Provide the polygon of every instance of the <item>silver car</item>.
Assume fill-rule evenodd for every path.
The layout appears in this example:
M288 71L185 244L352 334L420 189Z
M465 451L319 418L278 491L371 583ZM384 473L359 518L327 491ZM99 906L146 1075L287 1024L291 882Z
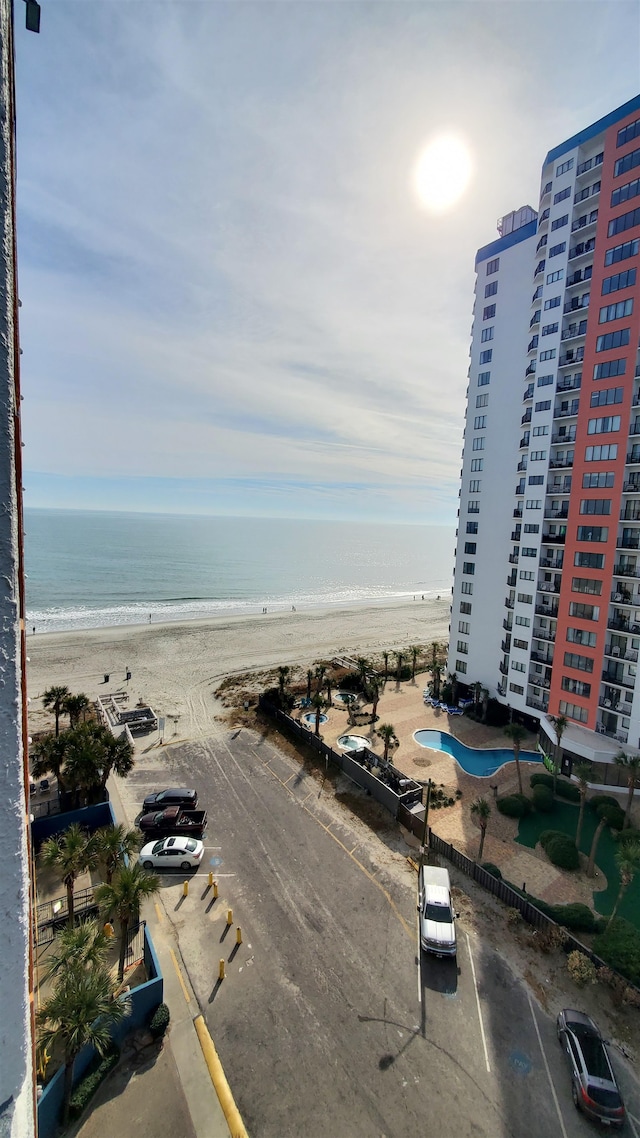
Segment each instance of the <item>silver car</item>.
M610 1127L621 1129L625 1119L625 1109L607 1051L607 1045L594 1021L585 1013L570 1009L563 1009L557 1017L557 1034L568 1061L572 1082L572 1095L575 1106L590 1118Z
M204 849L203 842L193 838L181 836L172 836L145 844L139 854L138 861L146 869L150 870L154 869L158 870L180 868L184 870L199 867L203 856Z

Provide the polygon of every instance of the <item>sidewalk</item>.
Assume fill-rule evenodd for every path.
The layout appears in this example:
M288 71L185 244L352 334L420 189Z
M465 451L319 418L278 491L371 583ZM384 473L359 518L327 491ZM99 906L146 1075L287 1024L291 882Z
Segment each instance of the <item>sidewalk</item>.
M132 1133L135 1119L135 1134L154 1136L172 1133L184 1138L231 1138L231 1133L212 1080L194 1024L200 1010L183 964L175 932L159 898L144 913L164 978L164 1000L170 1008L171 1023L161 1052L142 1059L125 1061L107 1081L98 1093L89 1113L78 1132L78 1138L97 1138L98 1134ZM110 800L117 819L129 826L114 779L109 779Z

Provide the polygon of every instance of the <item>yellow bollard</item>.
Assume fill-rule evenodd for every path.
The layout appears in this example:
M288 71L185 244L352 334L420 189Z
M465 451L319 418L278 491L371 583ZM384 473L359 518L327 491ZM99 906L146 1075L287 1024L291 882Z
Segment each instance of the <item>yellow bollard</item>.
M242 935L241 928L239 925L236 930L236 944L239 945L242 943Z
M223 980L225 977L225 963L224 959L220 959L219 964L219 980Z
M232 925L233 921L233 913L232 909L228 909L227 914L227 924L228 926Z
M219 894L218 891L218 882L214 880L213 885L213 899L217 899Z
M189 893L189 882L185 880L183 883L183 897L187 897Z
M209 887L213 886L213 872L209 870L208 877L208 885Z

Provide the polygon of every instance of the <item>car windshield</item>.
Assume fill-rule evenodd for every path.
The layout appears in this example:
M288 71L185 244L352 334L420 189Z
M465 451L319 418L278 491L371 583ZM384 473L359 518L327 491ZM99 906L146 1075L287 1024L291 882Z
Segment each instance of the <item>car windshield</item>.
M611 1072L604 1049L602 1041L589 1030L573 1027L581 1048L588 1074L592 1077L611 1081Z
M619 1108L622 1104L620 1096L616 1091L610 1090L589 1084L587 1090L587 1092L592 1099L601 1106L611 1109Z
M188 839L185 843L185 849L190 852L194 852L197 847L197 842L193 839Z
M449 906L441 905L433 903L427 903L425 906L425 918L436 922L445 923L451 923L453 918Z
M160 840L153 845L152 852L153 855L159 854L162 850L164 846L164 841Z

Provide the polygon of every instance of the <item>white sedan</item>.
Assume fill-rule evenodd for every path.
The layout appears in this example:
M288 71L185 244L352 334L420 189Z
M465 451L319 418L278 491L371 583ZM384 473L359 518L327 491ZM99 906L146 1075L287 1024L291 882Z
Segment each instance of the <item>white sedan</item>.
M138 860L141 865L147 870L180 868L185 870L199 867L204 853L204 846L202 841L189 837L175 836L165 838L148 843L141 849Z

